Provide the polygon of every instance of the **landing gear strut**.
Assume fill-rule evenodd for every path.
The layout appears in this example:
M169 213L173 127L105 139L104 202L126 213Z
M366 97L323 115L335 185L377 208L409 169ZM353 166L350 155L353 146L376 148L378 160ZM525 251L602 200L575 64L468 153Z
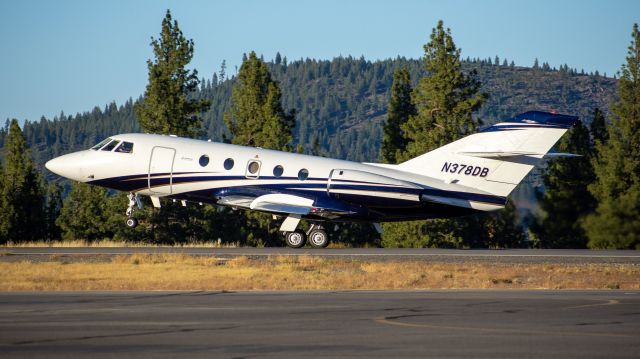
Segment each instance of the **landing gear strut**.
M135 228L138 224L138 220L135 218L133 216L135 209L136 204L140 209L141 207L141 203L137 194L137 193L130 192L128 196L129 202L128 207L126 211L127 219L125 223L130 228Z

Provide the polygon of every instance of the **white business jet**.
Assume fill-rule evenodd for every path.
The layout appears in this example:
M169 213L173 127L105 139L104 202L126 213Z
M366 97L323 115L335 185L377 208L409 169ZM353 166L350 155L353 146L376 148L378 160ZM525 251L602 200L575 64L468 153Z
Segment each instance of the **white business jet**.
M314 248L326 247L330 240L322 225L332 221L371 221L379 232L381 222L453 217L504 208L508 196L531 170L548 152L564 133L578 121L578 117L535 111L530 111L397 165L355 162L170 136L149 134L122 134L109 137L90 149L61 156L46 163L47 168L58 175L77 181L131 193L126 224L134 228L138 223L133 215L139 195L150 196L154 207L160 207L162 197L183 202L208 203L269 213L284 219L280 228L289 247L300 248L308 242ZM312 224L307 233L297 228L301 218Z

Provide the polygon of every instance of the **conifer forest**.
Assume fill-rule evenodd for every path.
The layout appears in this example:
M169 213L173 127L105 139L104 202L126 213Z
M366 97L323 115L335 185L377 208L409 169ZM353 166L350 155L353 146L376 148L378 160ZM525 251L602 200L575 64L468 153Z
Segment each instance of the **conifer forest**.
M462 58L455 44L455 29L448 29L444 23L432 24L433 32L424 34L424 57L416 59L398 58L375 61L347 56L330 59L291 58L279 53L272 60L248 50L239 69L231 71L224 62L195 70L185 70L198 48L167 10L157 37L152 40L153 58L148 61L149 81L145 93L121 103L106 101L85 112L72 114L62 112L53 118L28 119L21 127L16 119L8 119L0 132L1 162L0 243L66 240L112 240L165 244L216 242L254 246L283 246L283 241L271 216L208 205L192 204L186 207L168 203L155 210L149 201L139 213L140 224L135 230L125 226L126 194L64 180L43 168L46 161L67 153L87 149L110 135L133 132L161 133L282 150L355 161L398 163L510 117L533 109L579 116L582 122L567 132L553 151L575 153L583 157L547 159L517 187L505 210L456 219L407 222L385 225L381 236L368 224L341 224L327 227L335 241L350 246L485 248L529 247L538 248L640 248L640 35L637 24L630 29L628 56L620 59L621 68L617 74L588 73L565 65L555 68L538 59L529 67L518 66L506 58ZM435 89L451 92L454 103L445 111L434 115L429 106L436 106ZM246 141L246 127L256 128L250 121L278 129ZM257 106L264 108L265 118L259 118L245 110ZM265 91L262 97L277 100L265 103L251 95L257 91ZM430 133L431 129L449 129L445 134ZM172 55L172 62L158 55L164 52ZM438 84L443 79L458 79Z

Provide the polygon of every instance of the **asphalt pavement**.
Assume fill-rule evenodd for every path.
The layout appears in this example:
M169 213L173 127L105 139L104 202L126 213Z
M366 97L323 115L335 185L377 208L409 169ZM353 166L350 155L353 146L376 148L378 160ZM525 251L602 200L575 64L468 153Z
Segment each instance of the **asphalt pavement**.
M640 292L610 291L513 291L350 291L328 292L113 292L33 293L0 293L0 352L3 358L73 358L132 357L140 358L173 357L241 358L328 357L551 358L640 358Z
M453 262L480 261L516 263L631 263L640 264L640 251L624 250L582 250L560 249L518 249L496 250L487 249L471 250L444 249L380 248L313 249L309 248L298 249L269 247L265 248L204 248L172 247L124 247L120 248L104 247L5 247L0 249L7 255L0 256L0 261L11 261L41 257L45 259L51 255L72 257L77 256L110 256L140 253L179 253L191 255L211 255L221 258L230 258L240 256L246 256L252 258L266 258L270 256L294 256L305 255L336 259L340 258L376 261L395 260L425 260L443 262Z

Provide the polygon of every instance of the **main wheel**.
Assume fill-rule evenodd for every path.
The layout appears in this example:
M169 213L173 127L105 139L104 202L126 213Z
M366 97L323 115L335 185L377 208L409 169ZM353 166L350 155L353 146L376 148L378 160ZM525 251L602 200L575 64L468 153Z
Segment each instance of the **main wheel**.
M314 248L324 248L328 246L329 242L329 237L325 230L319 229L313 229L309 235L309 241L310 245Z
M126 221L126 225L130 228L134 228L138 225L138 221L137 219L133 217L128 217Z
M295 248L300 248L304 246L306 242L307 238L306 239L306 234L302 231L296 230L298 231L291 232L287 232L285 236L285 240L288 247Z

